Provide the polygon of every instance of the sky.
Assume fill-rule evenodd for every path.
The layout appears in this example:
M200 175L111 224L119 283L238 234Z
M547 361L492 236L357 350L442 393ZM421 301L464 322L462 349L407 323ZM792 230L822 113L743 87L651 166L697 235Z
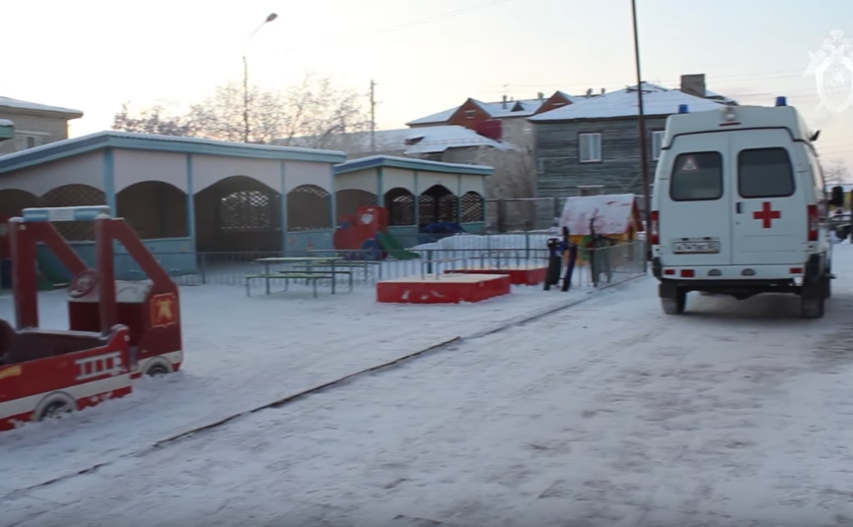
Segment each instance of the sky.
M630 0L310 0L244 0L240 2L205 2L194 0L119 2L112 0L42 0L38 2L5 2L0 11L2 34L11 45L3 54L0 95L83 110L86 116L71 123L72 137L110 128L113 115L125 101L137 107L159 104L185 106L208 95L216 85L242 79L242 52L247 51L250 81L265 88L286 88L313 72L364 92L365 105L371 79L376 82L377 120L380 129L400 128L413 119L457 106L469 97L497 101L503 96L530 98L559 89L579 95L591 89L619 89L636 82ZM821 131L819 150L825 162L845 162L853 169L853 105L840 112L818 107L822 100L815 74L805 74L811 58L833 29L853 38L853 2L846 0L717 0L711 4L684 0L637 0L643 80L677 88L681 74L705 73L708 88L736 99L742 104L770 105L781 94L802 111L810 126ZM247 39L272 11L279 17Z

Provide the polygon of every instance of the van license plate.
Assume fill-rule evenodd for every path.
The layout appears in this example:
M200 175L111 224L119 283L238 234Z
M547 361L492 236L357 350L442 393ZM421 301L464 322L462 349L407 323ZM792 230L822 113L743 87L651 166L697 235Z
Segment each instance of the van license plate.
M679 254L716 254L720 252L720 244L716 241L686 241L682 242L674 242L674 253Z

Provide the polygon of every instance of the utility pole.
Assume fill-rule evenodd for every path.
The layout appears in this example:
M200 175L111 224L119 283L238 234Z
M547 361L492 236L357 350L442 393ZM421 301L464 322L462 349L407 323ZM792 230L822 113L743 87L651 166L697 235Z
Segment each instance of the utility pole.
M248 64L247 57L249 40L265 25L278 17L277 13L272 13L267 16L264 22L253 31L247 38L245 44L242 58L243 66L243 117L244 125L243 142L248 144L250 135L249 108L249 95L248 72Z
M369 94L370 100L370 143L371 153L376 153L375 134L376 128L375 109L376 105L375 94L375 89L376 83L372 79L370 82L370 90Z
M636 0L631 0L634 46L637 83L638 113L638 120L639 134L641 169L645 217L645 225L646 233L651 233L651 221L650 216L651 208L649 190L650 186L648 160L648 148L646 132L642 80L639 45Z

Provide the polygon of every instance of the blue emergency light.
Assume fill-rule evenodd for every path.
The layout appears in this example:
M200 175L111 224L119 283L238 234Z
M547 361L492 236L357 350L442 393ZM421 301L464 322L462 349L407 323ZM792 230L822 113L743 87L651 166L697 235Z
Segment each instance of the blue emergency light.
M785 96L780 96L776 97L775 105L776 107L780 107L787 106L787 101Z
M680 104L678 108L678 113L681 114L685 114L689 113L688 106L687 104Z

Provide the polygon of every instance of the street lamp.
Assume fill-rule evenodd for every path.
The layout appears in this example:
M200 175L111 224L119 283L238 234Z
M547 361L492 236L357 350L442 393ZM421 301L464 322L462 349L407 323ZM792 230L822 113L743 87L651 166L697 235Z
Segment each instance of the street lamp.
M249 111L248 71L248 67L247 56L249 40L262 28L268 23L273 21L279 16L275 13L270 13L263 22L247 37L242 58L243 64L243 89L244 109L243 113L244 123L244 127L243 142L248 144L250 132Z
M642 81L639 46L636 0L631 0L634 45L635 63L637 83L638 113L638 123L639 129L641 170L645 215L645 227L647 235L651 232L650 225L650 208L651 208L649 191L650 183L648 161L648 147L646 133Z

